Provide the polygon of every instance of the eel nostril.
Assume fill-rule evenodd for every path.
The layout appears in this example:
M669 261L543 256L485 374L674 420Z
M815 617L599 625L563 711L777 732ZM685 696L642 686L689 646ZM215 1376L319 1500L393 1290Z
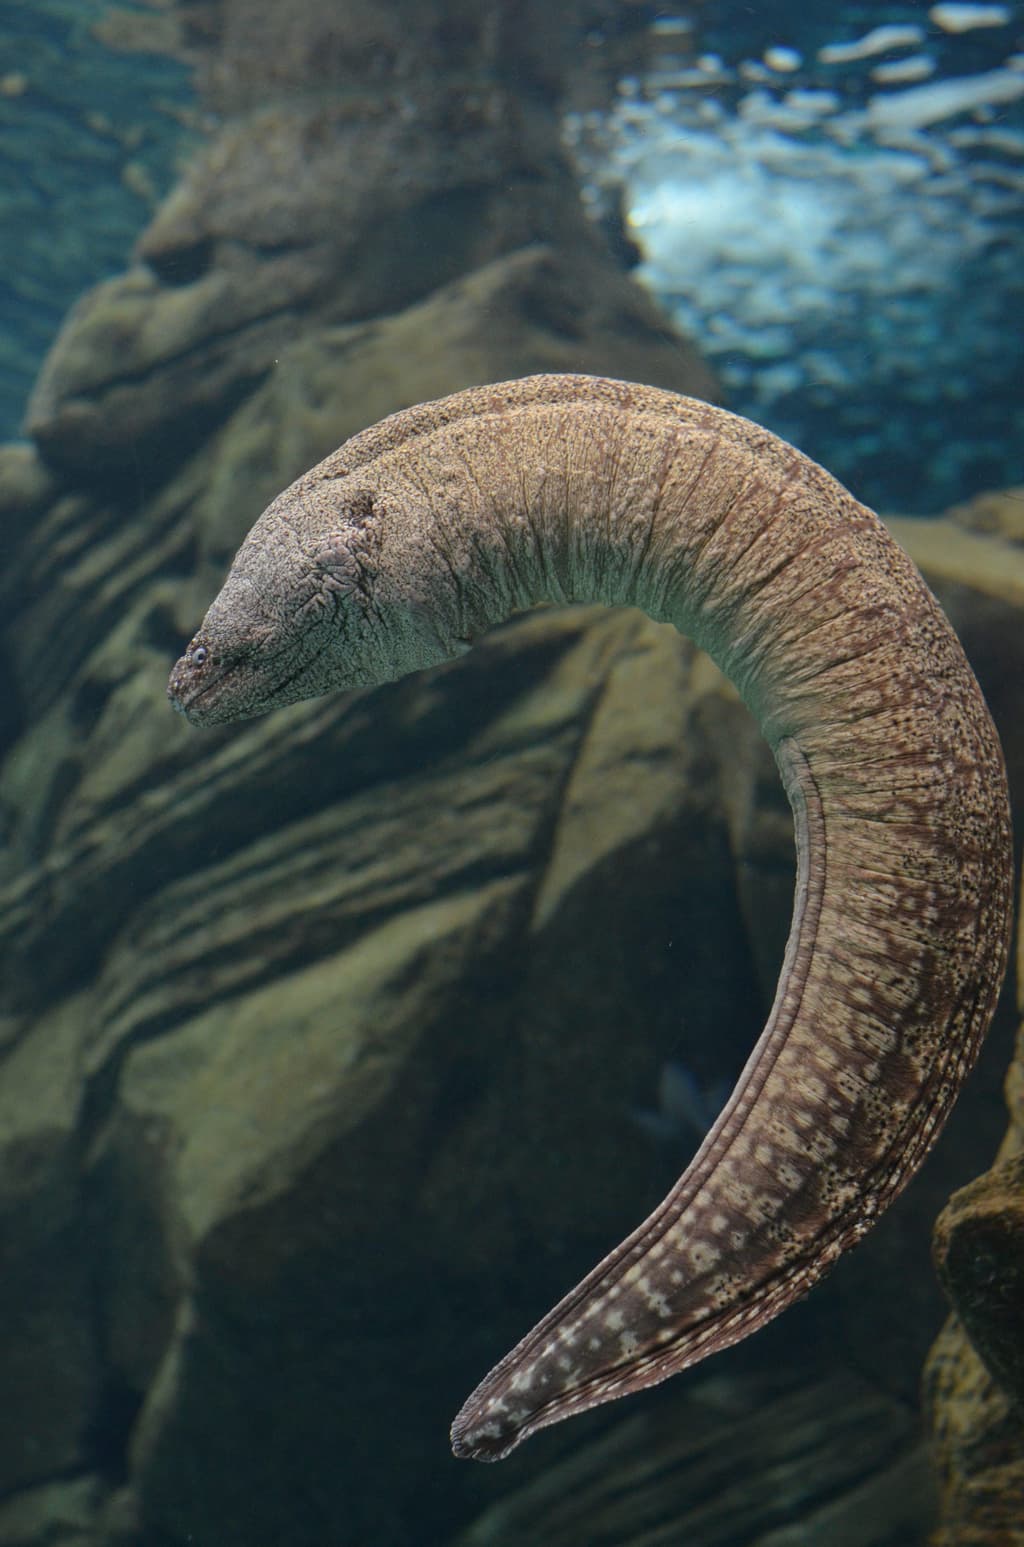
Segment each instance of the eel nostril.
M192 241L150 249L141 246L139 256L164 285L175 287L184 286L198 281L211 267L215 244L208 236Z

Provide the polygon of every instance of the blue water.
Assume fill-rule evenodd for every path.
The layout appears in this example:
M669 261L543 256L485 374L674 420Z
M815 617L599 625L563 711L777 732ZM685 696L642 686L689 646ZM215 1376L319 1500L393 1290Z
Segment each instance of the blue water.
M662 55L648 72L622 81L613 114L572 117L567 136L587 170L587 195L597 212L618 201L640 262L637 273L722 373L729 405L799 444L872 504L887 510L934 512L983 488L1021 482L1024 402L1020 317L1024 316L1024 27L1020 5L941 7L923 5L754 6L727 1L698 10L699 31L680 13L661 19Z
M93 30L110 7L105 0L5 0L0 7L0 441L16 436L34 377L66 311L87 288L127 267L133 242L172 180L176 156L185 138L184 118L193 106L185 66L154 53L122 53L105 47ZM153 10L130 2L119 9L153 18Z

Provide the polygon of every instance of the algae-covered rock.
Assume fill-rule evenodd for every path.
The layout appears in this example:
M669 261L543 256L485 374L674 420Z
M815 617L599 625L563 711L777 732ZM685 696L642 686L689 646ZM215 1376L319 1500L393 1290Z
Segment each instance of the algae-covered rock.
M560 250L585 312L602 276L609 285L602 335L594 337L566 297L548 316L587 358L629 373L633 322L643 309L639 290L619 271L608 243L583 210L578 181L560 136L561 104L594 69L585 40L612 0L571 0L566 4L393 0L389 6L310 0L281 4L218 5L202 26L190 6L180 23L192 31L199 92L218 115L207 120L210 133L140 237L128 271L96 287L71 310L44 365L29 404L26 425L48 463L82 480L133 483L141 465L149 482L163 481L277 365L283 349L311 324L365 321L397 312L501 256L541 241ZM661 338L673 340L678 370L698 396L714 393L714 377L662 320ZM653 309L648 302L644 343L654 345ZM633 295L619 308L613 280Z
M1004 1083L1009 1122L993 1167L954 1195L936 1224L934 1245L937 1267L954 1310L931 1352L925 1371L924 1391L941 1485L941 1525L932 1547L1020 1547L1024 1542L1024 1179L1024 1024ZM1024 1014L1024 916L1020 917L1016 969L1018 1011Z
M798 1368L785 1376L712 1376L696 1381L685 1395L668 1393L646 1410L610 1423L596 1438L580 1442L538 1478L512 1490L456 1538L451 1547L578 1547L582 1543L614 1543L616 1547L675 1547L688 1542L705 1547L814 1547L909 1547L920 1541L933 1509L933 1479L912 1411L850 1375L819 1382ZM799 1498L799 1524L791 1522Z
M617 1232L652 1182L650 1144L630 1118L674 1046L682 979L699 978L702 998L688 1012L695 1046L717 1026L739 1029L757 1024L756 984L740 970L745 933L731 881L726 825L715 809L712 760L702 751L697 719L704 687L691 681L693 653L674 635L633 615L548 614L525 621L438 677L395 687L396 700L318 710L317 759L345 769L344 744L361 760L375 722L405 725L390 777L308 785L303 809L161 890L111 946L96 988L98 1038L86 1052L95 1089L110 1091L95 1149L94 1184L115 1224L116 1264L104 1273L109 1355L132 1389L148 1392L132 1455L148 1524L227 1541L266 1528L302 1541L386 1539L372 1491L309 1505L304 1527L291 1518L294 1491L310 1468L326 1475L339 1444L368 1476L380 1451L398 1449L413 1492L445 1458L447 1412L495 1339L521 1330L540 1277L555 1289ZM271 1473L246 1476L244 1499L222 1483L241 1423L259 1450L282 1419L288 1437ZM612 1136L616 1165L584 1220L577 1216L596 1150ZM631 792L652 772L651 800L610 799L593 772L603 766ZM302 778L298 761L291 776L267 766L267 793ZM466 1320L464 1306L486 1293L487 1315ZM334 1392L329 1429L314 1429L328 1391ZM210 800L222 782L216 755L206 773ZM393 1395L415 1370L412 1406ZM638 704L638 673L659 687Z
M937 1270L967 1335L991 1375L1015 1404L1024 1404L1024 1154L1000 1164L955 1194L935 1225L934 1247Z
M1022 1024L1005 1084L1010 1121L993 1168L956 1193L937 1222L934 1245L937 1265L954 1310L932 1350L925 1371L925 1397L941 1486L940 1526L932 1547L1020 1547L1024 1542L1024 1256L1024 1028ZM1017 957L1018 1005L1024 1010L1024 925L1021 921Z
M81 1208L81 1169L79 1033L82 1004L70 999L36 1020L32 1035L6 1051L0 1088L0 1385L0 1492L5 1494L43 1477L80 1470L87 1464L90 1448L88 1430L101 1401L102 1379L95 1343L88 1244L88 1223Z
M26 857L3 900L10 961L26 964L6 985L13 1047L3 1074L11 1106L37 1136L48 1108L36 1092L54 1028L65 1027L66 1138L42 1153L25 1212L41 1239L15 1238L23 1257L48 1249L47 1195L90 1224L77 1247L56 1232L52 1252L77 1252L83 1277L64 1279L72 1327L89 1322L87 1380L63 1398L64 1424L84 1434L106 1391L118 1392L140 1539L308 1540L404 1542L432 1478L446 1475L446 1419L490 1358L655 1200L681 1160L653 1152L633 1112L652 1098L663 1061L684 1056L701 1076L735 1072L759 1026L764 997L760 964L776 956L787 924L790 838L778 783L737 698L685 641L635 614L544 610L511 625L449 668L366 695L302 705L264 721L199 738L164 714L162 651L125 633L95 648L85 676L117 649L121 674L90 726L77 721L78 772L67 794L44 802L52 826L42 862ZM430 1517L437 1529L466 1507L480 1484L458 1467ZM405 1480L380 1516L381 1467L398 1452ZM27 1406L21 1425L36 1447L58 1430ZM874 1336L858 1297L858 1338ZM54 1358L49 1344L32 1355L35 1371Z
M939 1523L929 1547L1020 1547L1024 1540L1024 1415L989 1373L955 1316L949 1320L933 1347L925 1371L924 1394L940 1491Z
M585 1423L485 1472L449 1458L446 1423L470 1386L539 1314L658 1200L698 1140L695 1132L655 1144L640 1120L673 1059L703 1088L738 1072L770 1000L793 893L791 823L770 757L733 691L687 643L635 614L545 610L516 621L443 670L364 695L295 706L262 722L197 735L166 709L165 677L247 527L278 489L356 429L417 399L533 370L596 370L708 395L715 383L622 271L599 230L586 222L557 134L558 102L603 4L507 6L212 2L179 8L218 118L214 137L154 219L126 273L82 300L54 348L32 405L33 446L0 452L0 507L5 529L0 646L11 695L0 794L8 841L0 871L0 1302L0 1475L9 1511L38 1511L55 1476L81 1480L98 1547L399 1546L450 1539L508 1490L508 1521L556 1456L576 1450L590 1478L638 1477L635 1444L587 1462ZM920 1515L920 1464L906 1407L886 1384L912 1386L936 1293L924 1265L928 1210L913 1206L987 1161L970 1133L913 1196L900 1225L815 1300L833 1329L821 1370L855 1359L894 1367L828 1393L749 1389L723 1422L700 1410L718 1448L710 1460L679 1435L679 1517L715 1473L714 1520L758 1504L742 1479L756 1462L780 1489L775 1516L756 1515L763 1547L791 1547L808 1498L818 1539L866 1546L885 1537L841 1535L858 1510L906 1547ZM1023 636L1019 550L1007 534L940 525L920 555L977 662L1005 738L1019 811L1024 761L1015 693L1002 680ZM830 1478L850 1505L843 1519L824 1494ZM293 91L316 64L316 91Z
M16 821L0 920L7 963L4 1092L37 1160L6 1238L18 1267L7 1280L8 1379L27 1391L7 1446L12 1486L95 1455L95 1417L116 1410L114 1454L129 1477L140 1539L259 1541L263 1526L294 1541L406 1541L434 1477L447 1476L446 1420L489 1360L659 1197L683 1157L653 1150L633 1114L653 1099L662 1063L682 1056L702 1080L735 1072L758 1028L787 923L792 883L789 821L770 759L733 691L674 633L631 614L541 611L506 628L451 667L368 696L303 705L251 725L196 737L163 704L165 668L204 582L171 579L135 529L136 569L124 564L123 531L94 500L61 495L21 531L18 563L50 566L82 645L4 766L2 782ZM374 329L324 331L295 346L308 394L273 378L148 507L169 548L188 510L197 533L189 562L211 577L256 507L288 474L276 457L311 460L337 411L356 423L366 362L404 329L442 338L455 361L485 314L551 264L546 253L517 255ZM986 653L1016 625L1004 555L949 589L955 622ZM46 590L21 615L15 661L30 686L54 616ZM850 1347L879 1341L863 1299L873 1276L915 1260L902 1240L890 1261L860 1256ZM439 1530L468 1509L482 1484L457 1467L429 1516ZM895 1340L906 1386L927 1318L927 1276L917 1269L912 1302L923 1325ZM346 348L360 361L346 407L329 361ZM386 1458L398 1452L405 1480L379 1515ZM107 636L93 640L111 597L134 597ZM276 423L284 446L247 460ZM65 561L42 534L63 521ZM318 1477L298 1523L293 1502Z
M995 535L1019 545L1024 544L1024 485L1014 488L986 491L967 502L950 510L947 515L951 522L969 531Z
M101 1510L105 1492L102 1482L96 1477L85 1476L50 1482L0 1502L0 1541L7 1547L99 1547L102 1539Z

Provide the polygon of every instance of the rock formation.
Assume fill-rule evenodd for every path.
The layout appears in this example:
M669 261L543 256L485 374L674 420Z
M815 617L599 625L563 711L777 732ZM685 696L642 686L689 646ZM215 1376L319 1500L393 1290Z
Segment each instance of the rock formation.
M1004 1084L1009 1123L991 1169L956 1193L937 1221L934 1239L935 1265L954 1310L933 1349L925 1373L925 1396L933 1432L942 1491L941 1523L933 1547L1012 1547L1024 1541L1024 1024ZM971 571L969 552L981 553L979 539L999 542L1009 561L1004 570L1004 594L1020 599L1019 559L1024 552L1024 489L979 499L953 515L962 551L956 569L958 579ZM1015 659L1016 638L992 641L1004 659L1008 720L1016 697L1018 726L1021 661ZM1017 959L1017 1011L1024 1017L1024 925L1021 921ZM1013 757L1013 731L1006 731Z
M0 449L3 629L0 1079L0 1543L65 1547L261 1547L447 1540L565 1452L561 1440L500 1475L449 1460L446 1422L491 1357L659 1196L681 1165L635 1122L667 1059L682 1057L702 1082L735 1073L760 1022L788 921L792 881L788 814L768 756L736 698L686 642L632 614L536 612L450 668L367 697L303 705L237 732L194 734L167 712L163 683L240 537L271 494L355 429L402 405L477 381L546 369L600 370L707 395L715 384L617 264L603 234L585 221L556 135L560 101L597 86L587 38L619 5L518 5L208 2L174 12L217 124L141 242L131 269L82 299L44 367L28 418L32 442ZM927 1228L944 1194L988 1162L976 1130L997 1070L987 1064L910 1202L796 1318L825 1354L836 1324L864 1372L849 1409L883 1414L913 1456L906 1406L939 1300L923 1262ZM1024 747L1015 703L1024 560L1002 537L942 525L922 552L992 700L1020 797ZM943 577L945 544L971 541L975 567ZM890 1289L904 1317L890 1346Z

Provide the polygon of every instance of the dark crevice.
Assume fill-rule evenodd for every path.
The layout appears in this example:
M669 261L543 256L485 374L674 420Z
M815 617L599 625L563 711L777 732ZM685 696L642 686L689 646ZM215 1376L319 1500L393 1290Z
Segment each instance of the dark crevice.
M123 1064L135 1049L168 1034L203 1011L256 992L274 982L346 950L395 916L395 907L385 902L373 908L355 908L345 920L327 916L297 919L294 931L270 930L266 941L250 935L238 943L243 972L227 981L226 966L231 964L221 945L217 948L215 965L204 973L202 956L193 957L186 968L146 977L146 994L157 992L180 975L195 977L194 995L180 994L173 1006L140 1020L116 1044L107 1059L86 1081L80 1128L86 1148L103 1125L115 1101ZM428 897L432 901L484 888L499 879L509 879L515 873L493 862L465 866L443 880L435 878L422 897L410 899L407 906L421 906ZM534 894L524 890L523 921L529 919ZM124 1006L107 1007L108 1020L123 1012Z
M184 243L144 254L144 261L148 267L163 284L172 288L187 286L201 279L210 270L216 246L210 237L203 237L189 244Z
M111 1367L107 1366L94 1411L85 1436L87 1451L92 1460L94 1469L111 1487L123 1486L131 1475L128 1454L129 1443L143 1400L141 1394L129 1386Z
M18 679L5 653L0 653L0 681L4 685L0 694L0 757L15 743L27 726L28 722L27 706L24 696L18 689Z
M129 387L143 385L177 367L224 354L249 332L273 322L290 317L297 322L294 301L246 318L217 330L206 332L201 339L178 350L167 354L139 369L110 377L95 394L100 399L110 392ZM218 419L228 417L237 404L231 397L229 386L227 399L218 404ZM269 357L266 364L245 378L248 392L254 377L262 377L273 367ZM166 421L159 426L160 433L166 434L170 426ZM213 410L205 406L204 415L212 414Z

